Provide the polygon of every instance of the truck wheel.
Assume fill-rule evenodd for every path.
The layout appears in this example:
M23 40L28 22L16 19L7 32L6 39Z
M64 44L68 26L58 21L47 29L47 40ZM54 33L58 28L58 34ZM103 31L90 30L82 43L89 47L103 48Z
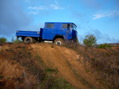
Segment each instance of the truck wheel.
M61 38L57 38L56 40L55 38L54 44L59 45L63 45L64 44L64 40Z
M31 37L25 37L24 42L25 43L31 43L36 42L34 41L36 40Z

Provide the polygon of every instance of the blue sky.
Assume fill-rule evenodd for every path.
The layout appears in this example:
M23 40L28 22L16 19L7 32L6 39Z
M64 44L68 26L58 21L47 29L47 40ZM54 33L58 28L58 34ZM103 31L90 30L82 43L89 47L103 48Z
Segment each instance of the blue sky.
M9 41L16 36L15 35L16 30L25 30L29 31L30 30L34 30L38 31L40 29L39 28L43 27L45 22L73 22L77 25L78 37L80 42L82 42L82 41L86 35L90 34L94 34L96 36L98 44L99 43L119 43L119 0L0 0L0 37L9 37Z

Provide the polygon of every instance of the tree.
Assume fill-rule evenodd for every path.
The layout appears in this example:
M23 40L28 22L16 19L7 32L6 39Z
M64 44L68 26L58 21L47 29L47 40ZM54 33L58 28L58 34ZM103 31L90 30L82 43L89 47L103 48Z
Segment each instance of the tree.
M0 38L0 43L4 43L7 42L7 39L3 37Z
M86 35L84 41L83 39L83 44L89 47L90 47L96 44L96 37L92 34L90 35Z

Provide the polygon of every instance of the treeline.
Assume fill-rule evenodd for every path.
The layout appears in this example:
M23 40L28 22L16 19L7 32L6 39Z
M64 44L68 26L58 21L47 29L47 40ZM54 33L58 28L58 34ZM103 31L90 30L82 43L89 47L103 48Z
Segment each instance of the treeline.
M0 43L7 43L9 41L4 37L0 37ZM18 39L12 39L12 43L21 43L24 42Z

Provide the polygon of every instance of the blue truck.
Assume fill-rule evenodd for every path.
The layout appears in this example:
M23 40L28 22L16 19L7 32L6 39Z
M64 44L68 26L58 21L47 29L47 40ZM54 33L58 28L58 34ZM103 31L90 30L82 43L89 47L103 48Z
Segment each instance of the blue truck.
M53 41L54 44L61 45L65 43L65 41L67 41L76 42L77 40L77 33L76 29L77 27L74 23L70 22L46 22L44 28L40 28L40 31L17 31L16 34L17 38L21 37L22 40L26 43L30 43L38 41L38 42L47 41Z

